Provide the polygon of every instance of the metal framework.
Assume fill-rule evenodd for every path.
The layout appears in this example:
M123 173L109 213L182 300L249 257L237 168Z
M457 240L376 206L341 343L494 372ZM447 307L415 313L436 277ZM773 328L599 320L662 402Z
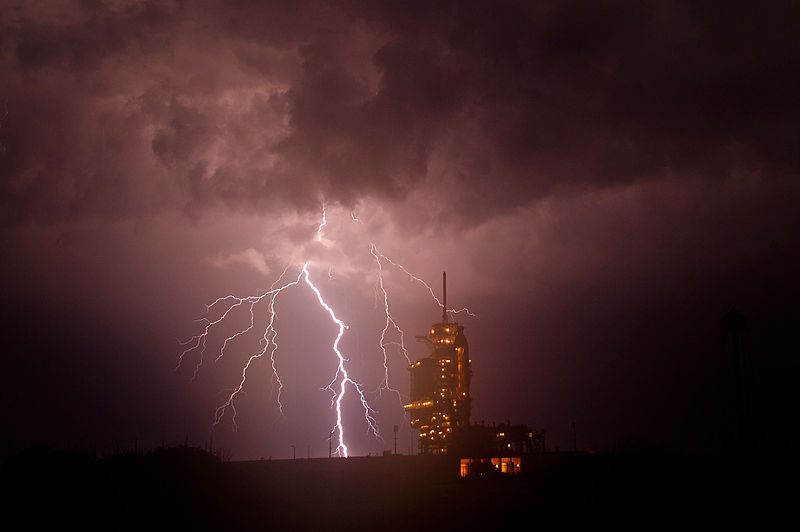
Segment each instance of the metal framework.
M472 372L468 344L463 332L465 327L449 320L446 309L446 274L443 274L443 308L442 321L432 325L428 335L416 339L429 343L431 347L431 356L418 360L409 367L411 374L411 401L404 407L409 414L411 427L419 431L418 447L420 453L445 454L454 444L454 437L458 429L469 426L471 401L469 389Z

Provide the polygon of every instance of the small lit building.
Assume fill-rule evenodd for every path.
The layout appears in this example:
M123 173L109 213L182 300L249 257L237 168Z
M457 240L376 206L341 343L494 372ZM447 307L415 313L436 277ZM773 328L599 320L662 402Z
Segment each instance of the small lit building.
M454 450L460 458L460 473L461 477L495 474L517 475L526 472L531 455L544 452L544 431L532 431L527 425L512 425L509 423L489 426L475 425L462 429L458 435L458 445Z

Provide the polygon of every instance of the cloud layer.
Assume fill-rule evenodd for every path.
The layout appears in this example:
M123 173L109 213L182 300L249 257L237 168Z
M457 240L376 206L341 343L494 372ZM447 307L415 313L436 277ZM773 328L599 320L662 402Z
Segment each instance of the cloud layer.
M673 175L705 175L722 179L743 168L768 180L796 174L798 163L798 46L787 6L759 8L730 4L702 7L676 2L635 4L563 2L541 3L333 4L206 3L90 2L58 6L23 3L5 8L2 49L4 72L0 93L8 110L2 128L3 221L7 224L29 219L50 221L94 216L126 217L178 208L197 216L211 205L235 209L261 209L282 205L303 209L318 205L319 197L351 206L363 198L401 202L417 189L451 191L437 214L471 224L571 185L605 187Z

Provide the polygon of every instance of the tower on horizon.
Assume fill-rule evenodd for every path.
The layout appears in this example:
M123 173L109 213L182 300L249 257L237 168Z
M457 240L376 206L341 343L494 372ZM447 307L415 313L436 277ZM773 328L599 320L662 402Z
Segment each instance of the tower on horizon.
M409 367L411 374L411 401L404 406L410 417L411 427L419 431L418 446L420 453L444 454L453 446L457 429L469 426L471 400L469 390L472 372L468 344L463 332L464 327L450 320L447 313L446 298L446 273L443 272L443 297L441 322L433 324L427 336L417 336L418 340L430 343L431 353L429 357L419 359Z

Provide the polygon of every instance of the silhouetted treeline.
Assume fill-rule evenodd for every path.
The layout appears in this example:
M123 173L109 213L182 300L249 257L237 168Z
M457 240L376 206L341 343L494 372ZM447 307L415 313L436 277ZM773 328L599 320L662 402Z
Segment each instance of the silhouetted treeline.
M57 450L40 446L26 450L7 462L1 471L5 491L4 500L9 503L10 514L18 516L28 529L48 525L63 526L68 523L96 529L132 529L195 526L205 529L222 523L227 502L225 473L220 460L203 450L189 447L163 448L145 454L127 453L96 461L86 452L78 450Z
M785 480L791 485L798 470L794 455L712 457L651 451L619 451L607 454L569 453L546 453L534 456L528 474L513 478L494 473L475 478L459 479L457 461L448 458L405 456L239 462L225 463L201 449L186 447L161 449L143 454L128 453L95 461L87 452L35 447L12 458L0 470L3 489L3 529L14 523L24 523L27 530L48 527L109 530L174 529L213 530L269 529L332 530L372 530L497 529L502 525L532 527L579 528L680 528L689 523L709 527L775 524L793 508L793 493L782 490Z

